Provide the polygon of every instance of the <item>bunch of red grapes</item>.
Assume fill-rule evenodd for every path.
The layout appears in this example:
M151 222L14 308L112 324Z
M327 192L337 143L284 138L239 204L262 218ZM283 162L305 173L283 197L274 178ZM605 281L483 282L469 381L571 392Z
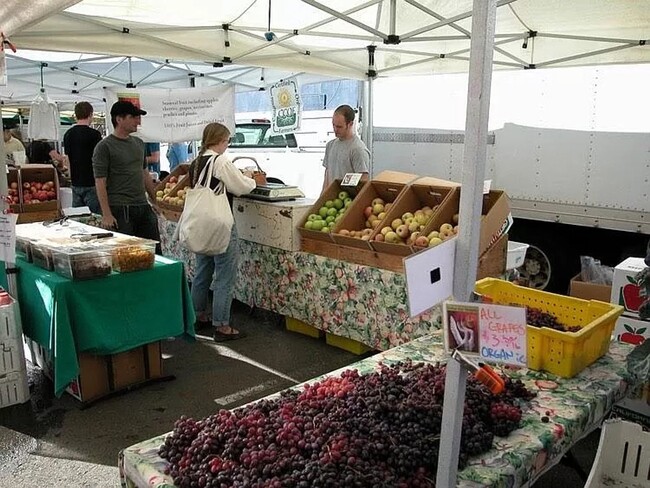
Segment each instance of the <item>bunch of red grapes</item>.
M300 487L433 487L437 466L445 377L445 367L407 361L388 366L382 365L379 371L362 376L355 370L346 370L338 377L332 377L306 386L301 390L290 390L271 400L262 400L232 411L223 410L202 420L180 417L158 453L169 462L167 472L179 487ZM506 379L506 391L496 396L470 376L467 386L459 467L465 467L469 457L490 450L495 435L505 436L518 427L521 416L520 403L535 396L518 380Z
M536 308L528 307L526 309L526 316L527 324L537 327L546 327L565 332L577 332L581 330L581 326L571 326L563 324L553 315Z

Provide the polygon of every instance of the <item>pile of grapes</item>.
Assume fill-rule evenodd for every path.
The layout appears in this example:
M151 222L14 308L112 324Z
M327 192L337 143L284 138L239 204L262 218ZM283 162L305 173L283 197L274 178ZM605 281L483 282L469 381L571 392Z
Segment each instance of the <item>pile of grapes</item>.
M527 324L537 327L546 327L565 332L577 332L581 330L581 326L571 326L563 324L553 315L536 308L528 307L526 309L526 318Z
M259 401L233 411L223 410L202 420L181 417L159 450L159 455L169 462L167 472L178 487L305 487L433 487L437 466L445 376L445 367L407 361L390 366L382 365L380 371L361 376L356 370L346 370L338 377L331 377L298 390L284 391L279 398ZM496 396L470 376L467 385L459 466L464 468L469 457L491 449L494 436L506 436L519 425L522 413L518 404L535 396L519 380L506 379L506 391Z

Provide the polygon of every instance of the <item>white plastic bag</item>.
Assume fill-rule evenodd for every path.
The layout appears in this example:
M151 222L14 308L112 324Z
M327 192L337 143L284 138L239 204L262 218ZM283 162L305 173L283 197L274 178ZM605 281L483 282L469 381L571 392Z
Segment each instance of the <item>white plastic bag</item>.
M194 253L208 255L217 255L225 252L229 244L234 221L223 182L221 181L214 191L209 186L213 173L213 166L217 158L216 154L206 164L199 176L198 181L195 187L187 191L185 201L184 208L178 223L178 237L181 245Z

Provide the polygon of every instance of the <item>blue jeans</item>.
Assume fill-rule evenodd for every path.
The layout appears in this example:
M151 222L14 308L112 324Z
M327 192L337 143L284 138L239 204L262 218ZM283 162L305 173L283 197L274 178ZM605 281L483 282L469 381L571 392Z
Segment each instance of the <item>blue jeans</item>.
M238 245L238 238L235 226L233 224L229 245L224 253L217 255L208 255L196 254L195 276L191 288L191 293L194 309L198 315L203 313L207 305L209 289L215 274L213 294L212 315L212 322L214 326L229 325L232 301L237 269Z
M98 199L95 187L90 187L72 186L72 194L73 198L72 205L74 207L88 206L93 214L101 214L101 210Z

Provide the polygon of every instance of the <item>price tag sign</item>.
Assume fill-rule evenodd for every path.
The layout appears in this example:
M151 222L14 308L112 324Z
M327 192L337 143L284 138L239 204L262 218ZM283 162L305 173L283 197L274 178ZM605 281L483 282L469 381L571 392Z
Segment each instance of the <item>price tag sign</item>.
M491 189L492 180L491 179L489 180L484 180L483 195L484 193L484 195L489 193Z
M341 186L349 186L356 187L359 183L362 177L362 173L346 173L343 179L342 178Z
M457 349L468 355L473 356L485 361L502 363L522 367L527 365L527 336L525 308L488 304L445 302L443 309L443 319L445 347L448 352Z
M15 254L16 232L15 233L17 218L17 214L0 214L0 260L8 263L15 264Z

